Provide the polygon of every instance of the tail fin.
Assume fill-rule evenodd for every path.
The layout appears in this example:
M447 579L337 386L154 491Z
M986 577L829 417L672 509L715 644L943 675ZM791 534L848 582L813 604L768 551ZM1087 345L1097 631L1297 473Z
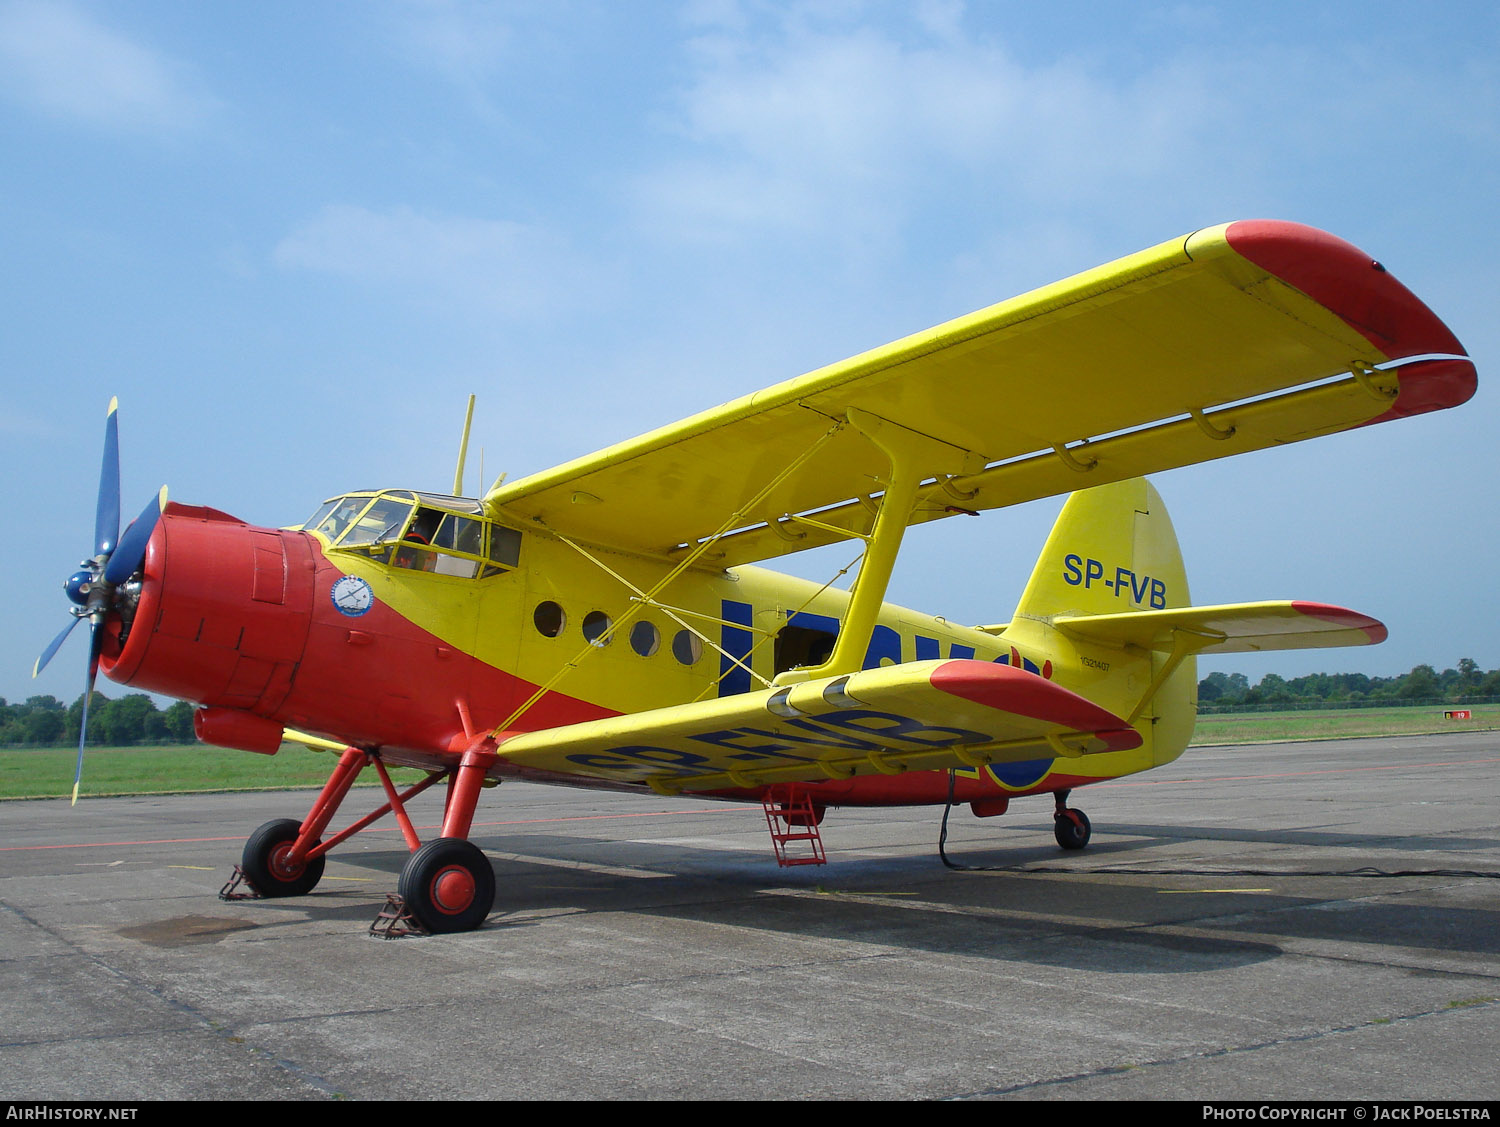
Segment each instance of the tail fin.
M1191 656L1177 655L1175 666L1161 684L1155 684L1173 656L1134 645L1114 645L1059 626L1057 620L1172 610L1190 605L1188 585L1175 532L1160 496L1149 482L1138 477L1074 493L1066 503L1048 539L1004 636L1015 643L1052 655L1053 679L1121 716L1129 717L1146 739L1141 750L1128 754L1148 756L1138 769L1176 759L1191 738L1196 712L1196 664Z
M1196 716L1196 654L1375 644L1385 639L1386 628L1373 618L1345 608L1312 602L1257 602L1193 608L1175 533L1159 495L1145 479L1132 479L1075 493L1063 507L1004 638L1051 655L1053 679L1132 723L1144 737L1141 750L1124 754L1143 757L1139 765L1121 765L1115 775L1175 760L1190 740Z
M1074 493L1065 505L1047 541L1017 608L1016 617L1051 619L1059 615L1079 616L1168 609L1190 605L1187 582L1175 531L1159 495L1147 480L1138 477Z

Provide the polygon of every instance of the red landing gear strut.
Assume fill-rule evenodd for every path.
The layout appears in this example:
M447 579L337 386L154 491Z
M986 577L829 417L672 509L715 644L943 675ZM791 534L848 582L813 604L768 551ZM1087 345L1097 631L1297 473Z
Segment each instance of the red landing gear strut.
M257 829L247 841L240 866L246 880L265 898L307 894L321 879L327 852L391 811L395 816L411 853L398 882L405 910L429 932L442 933L472 930L484 922L494 902L494 870L482 851L467 840L482 784L495 756L492 743L485 740L466 752L458 766L431 774L399 795L377 753L347 748L306 818L300 823L287 818L270 822ZM373 764L388 798L385 804L325 841L321 837L360 773ZM405 803L444 778L449 783L441 835L423 845L405 810Z

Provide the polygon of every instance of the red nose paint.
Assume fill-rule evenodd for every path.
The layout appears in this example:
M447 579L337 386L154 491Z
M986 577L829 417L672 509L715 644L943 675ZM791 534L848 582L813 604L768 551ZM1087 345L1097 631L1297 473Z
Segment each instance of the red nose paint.
M286 698L304 650L311 622L315 573L313 545L308 534L256 528L214 509L169 504L148 545L138 610L122 649L102 654L101 667L112 680L206 705L271 714Z

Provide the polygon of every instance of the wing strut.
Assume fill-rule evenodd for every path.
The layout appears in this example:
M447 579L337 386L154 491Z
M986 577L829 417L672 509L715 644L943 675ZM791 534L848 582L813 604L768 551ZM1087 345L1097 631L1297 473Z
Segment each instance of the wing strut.
M924 480L962 471L968 451L909 429L851 405L844 414L849 424L876 446L887 459L890 469L871 532L864 537L868 548L852 588L849 606L829 661L821 665L784 671L772 683L779 686L853 673L861 669L899 550ZM793 515L789 520L817 525L815 521Z
M637 602L614 622L598 640L598 646L592 640L572 660L565 663L524 702L513 711L492 733L497 736L511 729L516 722L585 659L628 625L646 606L657 606L657 596L712 548L733 529L741 526L746 514L797 470L840 431L844 424L836 422L771 479L752 499L726 519L715 533L698 544L647 592L637 592ZM702 633L678 619L679 623L722 653L726 652ZM549 527L548 532L581 552L581 547ZM534 518L543 528L547 526L538 518ZM584 551L585 558L594 559Z

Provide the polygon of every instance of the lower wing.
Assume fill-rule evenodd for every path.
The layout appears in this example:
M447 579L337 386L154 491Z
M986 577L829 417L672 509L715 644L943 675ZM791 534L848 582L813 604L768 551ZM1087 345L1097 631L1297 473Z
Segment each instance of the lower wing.
M848 778L853 775L968 766L1033 759L1040 754L1074 756L1140 747L1142 737L1123 719L1060 686L1019 669L973 660L911 662L844 676L517 735L500 741L499 758L512 765L561 774L648 785L662 793L749 788L776 783Z

